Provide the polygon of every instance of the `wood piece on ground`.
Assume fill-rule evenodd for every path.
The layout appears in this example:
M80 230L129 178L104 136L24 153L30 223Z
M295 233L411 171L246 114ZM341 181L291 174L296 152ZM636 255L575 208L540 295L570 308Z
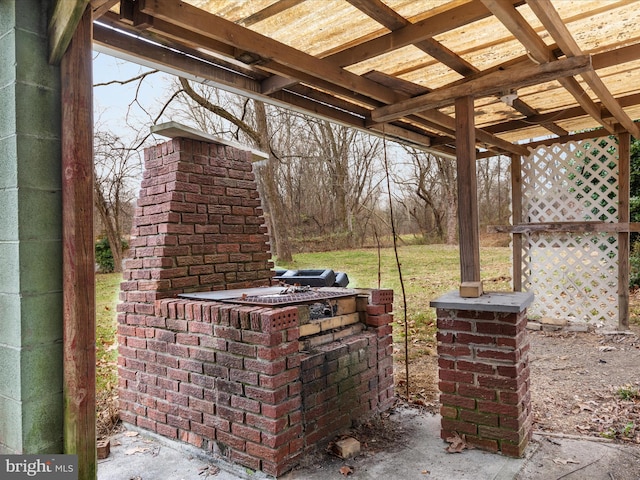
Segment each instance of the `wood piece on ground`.
M359 441L352 437L348 437L335 442L332 449L335 454L344 459L350 458L360 454L361 446Z

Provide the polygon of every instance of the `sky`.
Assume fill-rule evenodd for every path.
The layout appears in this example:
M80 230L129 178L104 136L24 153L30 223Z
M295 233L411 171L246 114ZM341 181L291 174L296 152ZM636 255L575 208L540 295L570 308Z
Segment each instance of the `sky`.
M131 128L126 127L126 117L128 113L133 124L144 128L147 134L151 121L148 116L135 102L136 98L141 105L149 109L154 116L159 110L159 106L167 96L166 92L172 81L172 76L162 73L157 73L146 78L141 85L137 82L124 85L116 83L106 86L100 86L100 84L116 81L124 81L135 77L149 70L145 67L94 51L93 56L94 110L94 119L96 123L126 138L132 135Z

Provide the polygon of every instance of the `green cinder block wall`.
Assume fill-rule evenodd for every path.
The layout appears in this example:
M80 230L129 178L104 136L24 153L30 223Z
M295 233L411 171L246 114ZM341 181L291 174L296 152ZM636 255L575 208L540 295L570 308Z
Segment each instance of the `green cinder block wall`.
M48 64L47 22L53 2L46 0L0 0L0 453L62 453L63 411L62 399L63 371L62 342L62 287L60 109L60 68Z

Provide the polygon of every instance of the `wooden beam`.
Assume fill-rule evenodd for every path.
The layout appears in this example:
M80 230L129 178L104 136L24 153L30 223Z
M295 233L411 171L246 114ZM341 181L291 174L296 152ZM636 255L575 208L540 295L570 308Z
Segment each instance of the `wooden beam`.
M117 4L121 0L91 0L92 16L93 20L98 19L108 12L111 8Z
M285 11L296 6L305 0L280 0L260 10L246 18L239 21L240 24L246 27L253 25Z
M473 97L468 96L458 98L455 103L456 119L457 182L458 192L458 211L461 283L468 282L477 282L481 281L480 274L479 216L478 212L475 145L474 110L474 104Z
M541 21L547 30L556 41L564 53L569 57L578 56L583 54L581 49L571 34L556 10L549 0L528 0L527 3ZM597 74L592 70L581 73L582 77L617 121L627 129L627 131L637 138L640 138L640 130L630 117L627 115Z
M584 221L582 222L559 222L537 223L527 223L499 226L492 226L488 227L488 231L496 233L548 233L552 232L569 233L589 233L596 232L601 233L640 232L640 223L634 222L620 222L616 223L595 221L591 222Z
M78 478L84 480L95 479L97 472L96 447L96 393L95 312L95 274L93 224L93 174L92 17L91 7L87 5L60 64L62 100L61 108L62 140L62 223L63 324L64 380L63 396L64 402L64 453L78 455Z
M449 87L444 87L423 95L405 100L392 105L383 106L372 111L372 120L379 122L390 121L412 113L439 108L453 104L457 98L466 95L478 97L496 94L506 89L515 89L527 86L544 83L562 77L575 75L591 68L591 60L589 56L579 56L538 65L529 65L502 71L498 71L482 77Z
M620 231L618 235L618 307L619 314L618 325L619 330L629 330L629 287L630 265L630 233ZM625 132L618 135L618 222L625 223L630 221L630 147L631 137L629 133Z
M552 48L545 43L515 8L510 0L481 0L485 5L525 47L535 61L546 64L550 59L555 58ZM614 123L602 118L601 112L580 85L573 77L558 79L559 83L569 92L584 109L590 115L605 127L609 133L615 133Z
M142 12L154 16L155 20L151 30L157 34L161 34L160 23L171 24L193 35L203 36L232 47L244 50L252 50L267 60L258 67L289 77L297 76L306 83L350 98L361 104L377 107L382 103L394 103L408 97L378 83L348 72L328 62L303 53L213 15L203 14L201 10L180 2L178 8L172 0L147 0L140 8ZM500 152L519 153L527 151L520 147L490 134L477 130L478 140L488 145L496 145ZM454 130L455 120L440 112L434 111L419 115L424 119L443 126L446 130ZM356 80L352 83L342 81L347 78ZM268 58L278 58L278 64ZM156 17L153 12L161 12ZM261 100L269 101L264 96Z
M352 65L371 58L429 39L453 29L481 20L490 16L491 12L479 2L465 3L412 24L390 33L359 44L343 51L330 55L325 58L340 66Z
M55 4L49 24L49 63L53 65L58 65L66 51L77 26L89 3L89 0L57 0Z
M522 182L521 167L522 161L520 156L512 155L510 167L511 173L511 197L512 221L514 225L522 223ZM512 254L513 258L512 269L512 281L514 291L522 291L522 242L523 244L522 234L514 232L512 232Z
M395 93L367 79L343 69L329 62L317 58L279 42L185 3L172 0L143 0L140 8L142 12L170 23L232 46L242 51L251 52L265 59L277 59L278 63L286 66L292 71L298 71L317 80L360 93L383 103L394 103L400 99Z

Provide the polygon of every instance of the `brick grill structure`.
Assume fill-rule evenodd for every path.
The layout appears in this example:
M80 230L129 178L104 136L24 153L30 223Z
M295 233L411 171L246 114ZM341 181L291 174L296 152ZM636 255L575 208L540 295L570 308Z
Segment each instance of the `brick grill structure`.
M532 416L528 357L529 343L526 328L527 319L525 307L534 299L531 294L512 293L508 294L487 294L475 299L463 299L452 293L431 303L437 308L440 401L441 405L441 437L445 439L456 434L465 436L467 443L481 449L516 457L522 456L532 434Z
M393 404L392 341L391 332L393 292L389 290L361 291L353 304L356 323L314 336L301 337L304 308L295 305L276 308L177 298L182 293L268 286L273 275L266 231L248 152L205 142L179 138L145 150L145 173L137 209L131 246L132 258L126 261L118 318L120 415L124 422L223 456L233 462L277 476L294 467L304 453L362 419L389 408Z

